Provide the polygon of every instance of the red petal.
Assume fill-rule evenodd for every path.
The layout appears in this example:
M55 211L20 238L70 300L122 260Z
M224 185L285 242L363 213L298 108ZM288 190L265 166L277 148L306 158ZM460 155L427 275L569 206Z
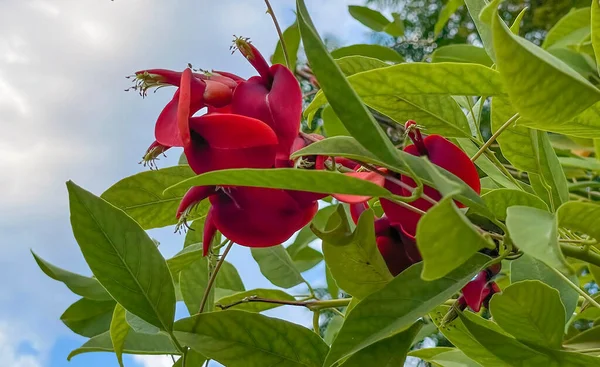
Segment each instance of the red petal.
M181 201L176 214L177 219L179 219L183 213L194 205L197 204L211 195L215 194L215 186L196 186L189 189L184 196Z
M350 210L351 216L355 224L357 224L361 214L368 209L369 209L369 206L367 202L361 202L363 203L351 204L350 205Z
M478 312L485 297L484 292L486 288L487 280L487 271L481 271L476 277L476 278L467 284L463 289L463 295L466 303L473 311Z
M413 263L407 257L401 242L394 241L391 237L379 236L376 240L378 248L387 265L388 268L394 277L399 274Z
M384 211L389 218L391 223L398 225L400 225L407 235L414 237L416 233L417 224L421 217L421 215L386 199L380 199L381 204ZM393 193L399 195L406 195L400 186L388 180L386 180L384 187ZM432 205L423 199L418 199L408 204L423 210L427 210Z
M217 230L214 220L214 207L211 207L208 212L205 220L203 232L203 256L206 256Z
M161 112L157 120L155 127L155 137L158 142L163 145L179 147L183 145L183 144L179 135L179 130L176 122L177 120L177 113L180 93L178 89L174 95L172 100L168 103Z
M212 71L214 74L218 74L231 79L235 81L238 85L241 82L245 81L245 79L235 74L227 72L214 70Z
M228 105L231 101L232 97L232 88L220 82L215 81L211 80L205 80L206 87L203 96L205 102L210 105L216 107L224 107Z
M369 181L383 187L385 183L385 177L378 173L369 171L363 172L353 172L345 173L345 175ZM371 196L362 196L342 194L333 194L332 196L338 200L345 203L354 204L367 201L371 199Z

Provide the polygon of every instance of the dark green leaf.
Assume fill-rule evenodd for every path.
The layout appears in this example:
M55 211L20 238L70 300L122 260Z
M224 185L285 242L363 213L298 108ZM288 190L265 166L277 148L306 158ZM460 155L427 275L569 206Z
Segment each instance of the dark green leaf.
M289 255L283 246L279 245L274 247L262 248L251 248L251 252L253 257L258 264L261 272L271 283L279 287L285 288L289 288L305 282Z
M127 323L134 331L138 333L149 334L156 334L160 332L160 329L148 323L137 316L127 311L125 316Z
M320 367L329 348L318 335L304 327L281 320L267 317L261 314L230 310L221 312L206 313L177 321L175 335L179 341L205 356L229 367L240 367L287 366Z
M113 300L107 301L96 301L82 298L67 308L60 318L67 327L77 334L87 337L92 337L105 332L109 330L112 315L116 304Z
M375 31L383 31L384 29L390 22L384 15L377 11L364 6L360 6L350 5L348 9L351 16L367 27Z
M291 257L294 264L300 273L310 270L320 263L323 259L323 254L315 249L308 247L306 247L297 252L295 256Z
M435 366L446 367L480 367L480 365L468 357L460 350L455 348L439 347L435 347L433 348L428 348L416 350L409 353L409 356L416 357L431 363Z
M241 301L247 298L251 298L255 297L267 299L287 301L295 301L296 298L283 291L272 289L254 289L238 293L218 299L215 304L223 306L228 306ZM244 302L227 309L241 310L251 312L260 312L281 306L280 304L257 302ZM218 306L215 310L221 310Z
M321 114L321 118L323 119L323 125L325 132L328 137L337 136L349 136L350 134L344 126L333 110L330 106L326 106L323 110Z
M207 359L204 356L197 352L193 350L189 349L186 355L185 362L185 366L183 364L183 358L179 358L175 364L172 366L175 367L199 367L203 366Z
M101 195L102 198L122 210L139 223L142 228L147 229L162 227L177 223L176 213L180 202L187 190L183 188L164 193L165 189L181 181L195 176L194 172L187 166L177 166L156 170L145 171L123 179L112 186ZM209 205L207 201L198 206L192 213L190 220L205 216Z
M506 216L507 208L514 206L524 206L536 208L541 210L548 211L548 207L542 200L535 196L526 192L512 189L497 189L489 192L482 196L488 207L498 219L503 221L506 220Z
M297 60L298 52L300 45L300 34L297 22L295 22L290 26L283 32L283 36L289 58L290 66L291 70L295 70ZM281 40L277 42L276 48L271 60L272 64L281 64L287 66L281 43Z
M384 46L373 44L355 44L353 45L347 46L339 48L331 52L331 56L336 59L349 56L363 56L377 59L383 61L387 61L395 63L400 63L404 61L404 58L399 53L392 49Z
M32 251L31 252L36 262L42 271L48 276L53 279L63 283L74 293L78 295L92 300L103 301L112 300L112 298L97 279L80 275L57 267L44 260Z
M431 282L424 281L420 277L422 270L422 263L415 264L400 274L383 288L367 297L358 303L347 316L343 326L333 344L324 367L328 367L341 360L381 340L391 336L413 324L416 319L429 312L435 307L445 301L463 287L489 261L489 257L477 253L471 260L445 277Z
M172 278L165 261L154 243L137 223L122 211L69 181L68 185L73 232L86 261L99 282L104 286L114 299L126 309L148 322L166 331L172 328L175 309L175 293Z
M488 67L492 66L493 62L483 48L467 44L451 44L453 45L448 45L437 48L431 55L432 62L438 63L441 62L447 62L470 63L480 64Z

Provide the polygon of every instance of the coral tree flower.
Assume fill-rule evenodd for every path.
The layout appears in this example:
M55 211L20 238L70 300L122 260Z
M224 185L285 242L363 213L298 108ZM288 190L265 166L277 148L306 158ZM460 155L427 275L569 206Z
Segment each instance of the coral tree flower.
M481 189L480 182L476 167L462 150L452 143L439 135L430 135L424 138L413 120L406 123L408 134L413 143L405 147L403 151L416 156L427 156L432 163L452 173L462 180L479 194ZM388 200L382 199L381 203L385 213L393 224L400 224L405 233L411 236L415 235L418 222L421 216ZM399 195L408 196L412 192L386 179L385 187L392 192ZM426 211L434 205L424 199L420 198L409 204L419 209ZM440 200L442 196L437 190L425 185L423 192L436 201ZM408 176L400 175L401 181L412 187L416 187L416 183Z
M458 300L459 308L464 309L468 307L475 312L479 312L482 305L487 306L493 294L501 292L496 283L492 281L493 277L497 275L501 269L501 264L497 264L487 269L482 271L470 282L462 289L462 295Z

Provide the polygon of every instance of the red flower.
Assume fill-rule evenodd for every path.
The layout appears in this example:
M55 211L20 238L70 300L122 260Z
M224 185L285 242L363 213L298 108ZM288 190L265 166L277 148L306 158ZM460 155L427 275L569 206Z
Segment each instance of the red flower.
M217 228L223 235L237 244L249 247L268 247L278 245L290 238L293 234L311 221L318 209L317 201L302 201L285 190L249 187L194 187L189 190L184 197L179 207L177 217L180 218L188 213L194 205L208 197L212 205L205 221L204 236L204 253L205 256Z
M414 240L404 235L400 229L390 223L386 216L375 221L375 229L377 246L385 261L390 272L395 276L399 274L413 264L422 260Z
M481 305L485 303L486 299L489 300L493 294L499 292L498 286L493 282L490 283L494 276L500 272L501 268L501 264L497 264L487 269L482 271L471 281L463 287L462 292L463 294L461 298L464 300L464 304L470 308L475 312L479 312Z
M458 147L439 135L428 135L424 140L414 121L407 121L406 127L413 144L404 148L405 152L417 156L427 156L432 163L452 173L461 179L479 194L481 189L479 177L475 166L467 155ZM381 204L385 212L393 223L400 224L406 233L412 236L416 234L417 224L421 216L388 200L382 199ZM384 187L397 195L409 196L411 192L387 180ZM434 205L424 199L420 198L409 204L419 209L426 211ZM436 189L424 185L424 193L438 202L442 196ZM409 177L401 175L400 180L410 186L416 187L416 183ZM463 205L456 203L461 207Z
M268 124L275 132L279 140L279 146L276 152L279 158L285 160L289 157L293 143L298 135L302 110L302 93L298 82L293 73L283 65L277 64L270 67L258 50L244 39L239 38L235 41L237 47L258 72L260 76L256 76L240 83L234 91L232 102L232 112L258 119Z

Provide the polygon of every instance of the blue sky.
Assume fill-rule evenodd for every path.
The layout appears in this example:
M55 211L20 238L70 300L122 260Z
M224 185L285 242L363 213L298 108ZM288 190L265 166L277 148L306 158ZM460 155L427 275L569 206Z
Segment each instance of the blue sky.
M124 77L136 70L155 67L182 70L190 61L196 67L226 70L245 76L252 75L252 69L239 54L231 55L229 49L233 34L250 37L255 45L267 55L274 49L276 35L261 0L170 0L21 0L0 2L0 182L0 366L24 367L95 366L117 366L114 355L96 353L78 356L68 363L66 357L70 351L83 343L84 339L70 332L58 319L61 314L76 298L64 286L45 277L32 260L29 248L50 262L76 272L90 274L71 233L65 182L70 179L87 189L99 194L119 179L145 169L136 163L153 139L153 124L161 108L171 98L171 91L164 89L144 100L135 93L122 91L130 85ZM316 24L322 33L335 35L343 43L365 37L368 31L347 16L346 5L362 0L307 0ZM229 258L237 266L248 289L269 286L244 248L236 248ZM162 250L168 257L180 249L183 238L168 229L152 231L151 235L160 241ZM293 21L293 0L273 0L275 9L285 26ZM303 310L289 308L273 311L272 315L290 318L301 324L309 324L309 315ZM171 366L169 360L149 357L126 361L128 366L147 367ZM179 152L174 152L158 166L176 162ZM322 269L317 269L308 276L314 279L321 278Z

